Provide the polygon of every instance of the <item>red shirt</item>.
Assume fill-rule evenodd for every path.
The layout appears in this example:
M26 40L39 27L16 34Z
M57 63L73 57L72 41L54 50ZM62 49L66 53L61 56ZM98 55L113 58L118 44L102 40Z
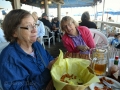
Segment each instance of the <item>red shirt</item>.
M79 30L84 41L89 48L94 48L95 46L94 40L90 31L87 27L83 26L78 26L77 29ZM80 52L75 46L73 41L71 37L70 38L66 32L62 37L63 44L69 53L70 52L76 53Z

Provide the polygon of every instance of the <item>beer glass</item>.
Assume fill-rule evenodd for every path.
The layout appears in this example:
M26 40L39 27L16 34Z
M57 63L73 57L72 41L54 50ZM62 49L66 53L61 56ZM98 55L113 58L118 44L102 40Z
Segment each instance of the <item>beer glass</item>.
M107 59L107 49L103 49L102 47L102 49L98 48L97 49L93 49L92 54L93 54L92 61L92 66L93 70L96 75L106 75Z

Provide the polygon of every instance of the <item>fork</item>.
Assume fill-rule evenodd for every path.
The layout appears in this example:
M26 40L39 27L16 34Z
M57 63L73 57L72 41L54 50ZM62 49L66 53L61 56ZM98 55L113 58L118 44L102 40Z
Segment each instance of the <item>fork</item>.
M104 80L103 79L103 83L108 87L114 90L115 89L120 89L120 86L119 88L114 86L113 86Z

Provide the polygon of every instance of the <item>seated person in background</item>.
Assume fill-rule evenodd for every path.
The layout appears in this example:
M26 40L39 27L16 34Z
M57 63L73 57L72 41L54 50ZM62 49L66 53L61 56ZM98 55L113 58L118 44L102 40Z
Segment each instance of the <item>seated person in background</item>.
M108 22L114 22L114 21L110 16L108 19Z
M34 19L31 14L27 11L20 9L14 9L7 14L4 20L2 25L4 32L5 37L8 42L10 42L10 43L7 47L3 49L0 55L0 77L3 88L3 90L45 90L52 90L50 89L44 89L47 87L51 86L51 84L48 84L51 79L51 76L50 71L52 66L55 61L53 57L45 50L44 49L39 42L36 41L37 37L37 34L36 23L34 20Z
M43 22L42 23L39 19L38 21L38 17L37 12L33 12L32 15L36 23L37 25L38 23L37 30L37 39L42 45L43 43L43 37L45 34L45 30Z
M78 53L89 54L89 51L90 49L95 47L95 45L92 35L90 31L87 27L83 26L79 26L74 19L69 16L66 16L62 18L61 23L61 30L65 33L62 37L62 40L64 45L68 52Z
M112 41L115 37L109 36L111 37L108 37L108 40L110 46Z
M115 47L120 49L120 33L116 33L118 34L115 34L114 38L115 37L111 42L111 45Z
M46 13L43 13L42 15L42 19L41 20L45 26L49 27L50 30L52 30L52 26L49 20L48 21L48 17Z
M51 24L52 24L52 29L55 33L55 42L57 37L58 36L59 30L59 22L57 18L58 17L54 18Z
M88 11L87 11L83 13L81 17L81 22L78 24L81 26L85 26L89 28L93 28L97 29L97 27L95 23L90 21L90 16Z

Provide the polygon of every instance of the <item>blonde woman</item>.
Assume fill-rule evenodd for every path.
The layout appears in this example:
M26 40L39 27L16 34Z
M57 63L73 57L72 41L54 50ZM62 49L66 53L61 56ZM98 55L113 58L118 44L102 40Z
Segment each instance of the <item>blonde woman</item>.
M61 28L64 33L66 33L62 36L62 40L64 45L68 52L79 53L88 54L89 52L90 47L91 48L94 48L95 46L95 45L92 35L90 31L87 27L83 26L79 26L73 18L69 16L66 16L62 18L61 23Z

